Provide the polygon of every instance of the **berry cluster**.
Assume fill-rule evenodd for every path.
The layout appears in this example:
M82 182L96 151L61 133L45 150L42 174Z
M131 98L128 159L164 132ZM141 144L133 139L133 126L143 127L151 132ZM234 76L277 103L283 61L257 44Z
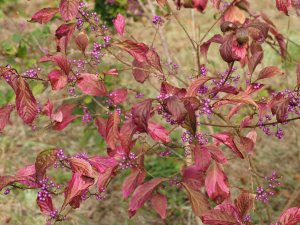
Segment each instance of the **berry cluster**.
M274 191L281 183L281 182L277 180L281 178L278 174L278 173L274 171L271 176L267 177L264 178L267 183L268 183L266 187L257 187L256 194L256 200L257 200L265 204L269 202L270 197L274 196L275 192Z
M124 156L122 158L120 162L119 161L119 165L123 171L124 170L130 168L137 167L138 165L137 161L137 157L134 153L130 153L128 157Z
M30 69L26 71L23 73L22 74L23 77L36 78L38 77L38 74L41 70L41 68L36 68L38 69Z
M92 121L92 117L87 107L84 106L83 109L82 123L85 124L90 123Z
M162 24L164 22L162 18L159 16L155 15L155 17L154 15L152 20L153 24L158 25Z

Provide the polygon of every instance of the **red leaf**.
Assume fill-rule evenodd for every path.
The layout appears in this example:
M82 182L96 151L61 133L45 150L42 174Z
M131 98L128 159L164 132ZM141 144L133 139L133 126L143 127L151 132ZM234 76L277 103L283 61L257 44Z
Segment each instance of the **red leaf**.
M78 173L75 173L72 175L72 179L69 181L68 186L65 190L65 198L64 202L62 206L62 210L75 198L82 195L90 186L94 184L94 179L87 177L84 176Z
M210 166L211 160L211 155L209 150L204 146L202 146L196 145L193 152L194 154L195 167L199 170L203 171L205 172L208 168Z
M62 116L62 118L61 122L57 122L54 126L53 128L58 131L62 130L66 127L74 120L80 116L78 115L72 115L72 113L76 105L72 104L64 104L66 105L62 105L57 109L57 113L61 112Z
M207 59L207 55L209 48L212 42L213 43L217 43L222 44L224 40L223 41L223 37L219 34L218 34L216 35L215 35L207 41L200 46L200 50L201 54L206 58L204 59Z
M57 29L55 33L57 40L56 39L57 44L57 48L60 53L63 49L63 51L66 52L67 47L70 40L75 30L76 24L77 23L71 23L67 24L63 24L57 28Z
M119 104L125 101L127 97L128 92L127 89L118 89L116 90L115 90L109 94L109 98L113 101L114 104Z
M168 143L170 140L169 134L167 130L163 127L161 125L150 122L148 124L148 133L152 138L153 140L158 141L162 141L164 143Z
M141 131L142 132L147 132L148 128L148 120L149 120L152 107L152 103L153 101L152 99L148 99L134 105L132 108L132 115L133 121L136 125L139 131L140 129Z
M113 19L113 21L114 27L118 34L119 33L122 37L124 33L125 23L125 19L123 15L119 13L118 13L115 19Z
M69 158L68 161L70 164L71 169L73 173L78 173L85 176L93 178L97 177L95 176L96 174L92 167L90 163L84 159L78 158Z
M239 210L240 217L244 218L254 206L255 200L255 194L250 193L246 192L242 192L237 198L235 201L235 205L238 210Z
M182 170L182 181L188 185L195 190L200 190L201 186L202 188L204 184L204 172L199 170L194 166L190 166L185 168Z
M278 93L277 95L273 97L274 98L270 101L270 105L271 109L273 115L276 115L276 118L278 122L284 122L287 118L289 102L290 102L290 98L288 97L286 98L283 93Z
M80 88L82 92L88 95L95 96L106 96L106 94L107 94L105 85L102 80L101 82L96 75L87 73L84 73L80 75L77 82L78 87Z
M175 95L170 97L165 100L167 105L168 110L179 124L181 122L185 119L187 112L187 110L186 110L183 102Z
M35 164L36 176L36 180L39 181L43 179L45 177L47 168L48 168L53 165L57 158L57 154L58 150L54 149L49 149L51 150L47 150L40 152L36 158Z
M119 139L119 133L118 126L120 122L120 119L117 111L115 110L110 116L107 122L106 129L106 140L107 144L110 148L114 150Z
M85 32L81 32L76 36L75 41L75 42L79 49L84 53L85 53L85 51L89 43L89 39L86 33Z
M115 158L109 157L100 156L96 156L88 159L92 166L96 168L99 173L105 173L109 168L113 168L118 165L118 163Z
M43 8L34 14L29 22L37 22L41 24L45 24L49 22L57 13L58 12L58 8Z
M108 168L104 173L99 175L97 181L97 186L98 192L102 192L106 187L108 183L108 182L113 175L114 168Z
M149 66L147 62L146 61L140 62L136 60L135 59L132 63L132 72L135 79L137 81L141 83L143 83L148 79L150 72L147 70L149 70Z
M52 90L59 90L64 88L67 84L67 77L62 70L52 70L48 75L48 77L50 81L52 88Z
M75 18L78 12L79 4L79 0L62 0L60 1L60 5L59 7L60 13L62 17L65 21L67 21L71 20Z
M12 111L14 108L14 106L12 105L7 105L0 108L0 133L4 131L5 126L8 124L10 117L10 115Z
M163 72L162 67L160 62L160 58L156 51L153 49L149 49L146 54L146 59L149 65L156 69L157 70L162 74L163 74Z
M276 6L278 10L284 12L288 17L288 10L291 6L291 0L276 0Z
M98 132L105 140L106 136L106 132L107 120L102 118L97 118L95 121L95 125L96 125L98 129Z
M251 37L256 41L260 43L264 42L265 40L268 36L269 26L265 23L262 22L258 20L253 20L249 25L249 26L248 30Z
M187 184L183 182L182 185L184 186L188 193L190 202L191 203L194 214L199 217L210 209L209 203L207 197L199 191L197 191L192 188Z
M227 212L219 209L213 209L203 214L201 218L203 223L205 224L216 225L233 225L237 224L237 221L235 217Z
M50 196L46 196L48 197L45 197L45 200L41 200L37 199L37 203L39 207L41 212L46 215L50 215L54 210L53 204L52 202L52 198Z
M105 75L109 75L115 77L119 76L118 75L118 70L116 69L111 69L102 73Z
M199 78L192 82L189 86L187 90L187 95L185 96L190 97L195 97L197 94L200 88L201 87L208 81L212 79L211 77L203 76Z
M258 108L258 105L256 103L246 92L240 91L237 95L231 94L226 95L223 99L227 100L227 101L240 103L247 104L251 104Z
M144 203L151 198L152 194L161 183L168 180L169 179L157 177L137 187L137 188L134 192L129 205L129 213L130 217L134 216L139 208L143 207Z
M217 146L213 145L205 145L207 146L202 146L208 149L211 154L211 158L218 162L218 163L223 164L227 163L227 159L222 151L223 150L220 150Z
M246 18L242 10L241 10L236 6L232 6L225 12L223 17L224 21L230 21L228 22L243 24L245 22Z
M152 207L153 207L155 211L159 214L162 219L166 219L167 213L167 200L166 196L159 193L158 193L152 197L151 200Z
M120 134L119 137L121 144L123 148L126 153L127 154L128 154L131 148L134 143L134 142L132 139L133 136L136 131L136 127L132 120L133 119L129 119L123 124L120 130Z
M284 75L284 71L283 73L278 67L274 66L268 66L270 67L265 67L265 68L261 70L258 76L257 80L262 79L269 78L273 77L277 75Z
M220 132L218 133L213 134L209 135L211 136L224 144L232 150L238 157L243 158L244 158L242 154L237 147L234 141L234 137L231 133L225 132Z
M217 163L214 163L209 169L206 175L205 184L206 189L208 196L218 204L222 202L229 197L229 189L227 179L227 177L220 167Z
M133 169L130 175L126 177L126 178L123 183L122 188L123 198L126 199L128 198L131 193L135 190L137 186L141 185L144 180L146 176L146 174L144 170L138 169Z
M160 95L164 96L168 95L172 97L173 95L177 95L175 96L181 99L185 97L186 95L186 89L184 88L179 88L172 85L166 82L162 82L160 90Z
M40 60L40 62L46 62L50 61L54 62L59 66L62 71L64 71L67 76L71 70L69 61L68 60L65 55L60 54L56 54L58 55L49 55L43 56Z
M206 6L207 6L208 0L193 0L194 5L194 9L195 8L201 12L205 10Z
M253 73L258 64L260 64L263 58L263 52L258 52L253 55L251 57L249 61L248 66L250 74L254 74Z
M134 59L140 62L142 62L146 60L147 59L146 55L149 49L144 43L140 43L129 40L126 40L116 45L118 46L126 51L131 55L135 58Z
M299 221L300 223L300 208L299 208L293 207L295 208L290 208L283 212L283 213L280 217L278 221L280 225L296 225Z

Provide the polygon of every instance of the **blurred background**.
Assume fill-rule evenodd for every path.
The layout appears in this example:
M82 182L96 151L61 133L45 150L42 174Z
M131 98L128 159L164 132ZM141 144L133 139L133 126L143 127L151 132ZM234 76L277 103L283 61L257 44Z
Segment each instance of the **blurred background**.
M54 38L55 29L61 23L58 19L46 25L35 24L27 22L37 10L46 7L54 7L58 6L58 1L48 0L0 0L0 61L1 67L9 64L21 73L30 68L37 68L39 58L49 52L54 52L56 48ZM29 127L24 125L14 112L11 117L11 122L0 136L0 175L12 174L23 166L33 163L37 154L42 150L55 147L62 147L69 155L78 152L85 152L91 155L96 154L105 154L105 144L92 124L83 126L80 118L59 134L49 129L38 129L34 131ZM156 213L149 207L142 208L133 219L129 220L127 215L128 201L123 200L121 190L122 181L129 171L125 171L122 175L113 181L107 193L106 201L86 200L79 209L72 212L62 224L111 225L127 224L132 225L151 225L170 224L183 225L202 224L194 218L187 197L183 192L171 191L167 193L169 206L168 217L166 221L162 221ZM270 208L273 219L278 217L284 207L300 206L300 123L292 122L284 128L285 136L283 140L272 137L268 137L259 131L254 160L258 167L260 174L269 175L275 170L283 175L281 191L270 201ZM143 7L135 0L99 0L87 2L89 6L101 15L101 20L109 26L118 11L127 16L126 23L126 33L141 42L151 43L155 32L155 28L152 23L152 6L141 0ZM33 190L20 191L15 189L7 197L0 193L0 224L23 225L33 225L44 224L45 220L35 203L37 191ZM164 38L168 44L169 56L165 54L165 47L158 37L153 45L160 54L166 67L170 57L179 67L178 74L183 80L190 75L190 68L194 67L194 56L189 42L183 32L175 21L166 17L162 29ZM299 17L293 16L287 17L282 13L278 12L273 1L265 1L251 0L256 3L251 5L253 11L263 11L280 29L283 34L298 45L288 43L288 51L292 62L300 59L299 37L300 33L300 26ZM188 32L195 38L206 32L217 16L216 12L210 5L204 14L188 9L181 10L178 15ZM278 65L287 75L266 82L271 89L282 90L288 87L293 87L296 78L295 71L295 64L288 61L283 62L279 55L275 53L270 47L266 47L263 65ZM247 165L239 160L231 160L225 168L229 175L229 181L232 187L238 186L247 189L251 188L250 178ZM153 176L169 176L176 173L182 166L174 160L150 156L146 160L146 168ZM65 90L52 94L50 86L46 86L42 83L30 82L30 86L34 94L41 103L45 103L49 97L57 106L64 102L71 103L77 100L70 98ZM117 80L108 81L108 87L111 91L113 86L124 87L130 87L147 95L156 96L158 87L155 82L149 83L153 88L145 88L132 79L130 72L123 72ZM212 46L209 53L208 70L223 72L227 65L220 60L217 46ZM0 79L0 107L14 101L14 94L4 81ZM88 96L79 100L90 107L96 107L94 102ZM62 173L57 175L58 183L66 182L69 178L69 174ZM120 67L113 59L106 58L106 65L101 66ZM41 76L46 77L51 65L47 65L42 68ZM208 37L220 32L217 25ZM175 140L180 139L179 133L171 137ZM163 16L163 12L153 10L155 14ZM76 57L76 50L70 50L72 54ZM264 206L258 204L258 210ZM92 38L91 42L97 40ZM93 48L91 43L89 49ZM193 26L197 27L196 31Z

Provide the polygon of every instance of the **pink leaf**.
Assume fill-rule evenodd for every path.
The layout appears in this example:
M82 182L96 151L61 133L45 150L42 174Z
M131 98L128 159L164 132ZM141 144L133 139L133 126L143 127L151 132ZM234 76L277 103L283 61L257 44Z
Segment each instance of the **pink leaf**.
M200 190L201 186L202 188L204 184L204 173L205 172L201 171L194 166L190 166L185 168L182 170L182 177L183 177L182 181L188 185L189 185L189 187L194 189L195 190Z
M148 128L148 120L149 120L152 107L152 103L153 101L152 99L148 99L134 105L132 108L132 117L134 122L139 130L141 130L141 132L147 132Z
M75 18L78 12L79 4L79 0L62 0L60 1L60 5L59 7L60 13L62 17L65 21L67 21L71 20Z
M276 0L276 6L278 10L284 12L288 17L288 10L291 6L291 2L292 4L291 0Z
M120 119L117 111L115 110L110 116L107 122L106 129L106 140L107 144L110 148L114 150L119 139L119 133L118 126L120 122Z
M47 150L40 152L36 158L35 164L36 176L36 180L38 181L42 180L45 176L46 175L46 171L49 167L53 165L57 158L57 154L58 150L54 149L49 149L51 150Z
M40 60L40 62L46 62L50 61L55 62L66 75L68 75L70 73L71 67L70 69L70 64L68 60L65 55L60 54L56 54L58 55L49 55L43 56Z
M284 71L283 73L278 67L274 66L268 66L270 67L266 67L260 71L258 76L257 80L262 79L269 78L273 77L277 75L284 75Z
M88 95L95 96L106 96L106 94L107 94L105 85L102 80L101 82L96 75L87 73L83 73L85 74L81 74L77 82L78 87L80 88L82 92Z
M163 182L168 180L169 179L157 177L139 186L138 187L134 192L129 205L129 213L130 217L134 216L137 210L142 207L146 201L150 199L153 193L159 185Z
M152 197L151 200L152 207L153 207L155 211L159 214L162 219L166 219L167 213L167 200L166 196L159 193L158 193Z
M235 205L239 212L240 216L240 217L244 218L244 216L248 215L249 211L254 207L255 199L255 194L250 193L246 192L242 192L237 198L235 201Z
M217 162L221 164L223 164L227 163L227 159L222 151L223 150L220 150L217 146L213 145L205 145L207 146L203 146L208 149L211 155L212 159L213 159Z
M205 172L208 168L210 166L211 160L211 154L209 150L204 146L202 146L196 145L193 152L194 153L194 157L195 165L197 169Z
M105 75L109 75L115 77L119 76L118 75L118 70L116 69L111 69L102 73Z
M66 51L68 44L71 39L72 36L74 32L76 27L76 23L69 23L67 24L63 24L58 27L55 33L57 40L56 38L58 52L62 52L63 50L66 54Z
M128 92L127 89L118 89L116 90L115 90L109 94L109 98L113 101L114 104L119 104L125 101L127 97Z
M146 54L146 59L149 65L156 69L157 70L162 74L163 74L163 72L162 67L160 62L160 58L156 51L153 49L149 49Z
M114 27L118 34L119 33L122 37L124 33L125 23L125 19L123 15L119 13L118 13L115 19L113 19L113 21Z
M295 208L290 208L283 212L283 213L280 217L278 221L280 224L281 225L295 225L299 223L300 221L300 208L293 207Z
M233 225L237 224L237 221L235 217L229 213L223 210L219 209L213 209L203 214L201 218L203 223L205 224L216 225Z
M76 36L75 41L75 42L79 49L84 53L85 53L85 51L88 45L89 41L89 39L86 33L85 32L81 32Z
M130 175L126 177L126 178L123 183L122 188L123 198L126 199L128 198L131 193L135 190L137 186L141 185L144 180L146 176L146 174L144 170L140 169L133 169Z
M136 127L132 120L133 119L128 119L122 126L120 130L120 134L119 136L121 144L126 153L127 154L128 154L131 148L134 143L134 142L132 139L132 138L136 131Z
M169 112L170 112L177 122L182 122L185 118L187 114L187 110L186 110L183 102L175 95L170 97L165 100L167 104L167 108Z
M93 178L97 177L95 176L96 174L92 167L92 166L87 160L79 158L69 158L68 161L70 164L71 169L73 173L78 173L85 176Z
M232 150L238 157L243 158L244 158L242 154L237 147L234 141L234 137L231 133L225 132L221 132L213 134L209 135L211 136L219 141L224 144Z
M52 198L49 196L45 197L45 200L40 200L38 197L37 202L37 203L39 207L41 212L46 215L50 215L54 210L53 204L52 202Z
M98 129L98 132L105 140L106 136L106 132L107 120L103 118L97 118L95 121L95 125L96 125Z
M98 192L102 192L106 187L108 183L108 182L113 175L114 169L115 168L108 168L105 172L99 175L97 181L97 186Z
M65 199L61 209L63 209L75 198L82 195L90 186L94 184L94 179L87 177L84 176L79 173L73 173L72 178L69 182L68 185L65 190Z
M74 120L80 116L78 115L72 115L72 113L76 105L72 104L67 104L60 106L57 110L57 112L61 112L62 114L62 118L61 122L57 122L54 126L53 128L56 130L60 131L64 129L66 127Z
M150 72L147 70L149 70L149 66L147 62L146 61L140 62L136 60L135 59L132 63L132 72L135 79L137 81L141 83L144 83L147 79L149 76Z
M43 8L34 14L29 22L37 22L41 24L45 24L49 22L57 13L58 12L58 8Z
M150 122L148 124L148 132L150 136L151 136L153 140L158 141L162 141L164 143L168 143L170 140L168 131L163 127L161 125Z
M126 40L116 45L118 46L126 51L131 55L135 58L134 59L140 62L146 61L147 57L146 55L149 49L144 43L140 43L129 40Z
M227 177L220 167L217 163L214 163L209 169L206 176L205 183L205 187L209 197L213 200L219 204L229 197L229 189L227 179Z
M8 123L10 118L10 115L12 111L14 108L14 106L12 105L7 105L0 108L0 133L3 132L4 129Z
M67 76L62 72L64 71L58 70L52 70L48 75L48 77L50 81L52 88L52 90L59 90L64 88L67 84Z
M94 157L88 159L88 160L92 166L96 168L99 173L105 173L109 168L113 168L117 166L118 164L118 163L115 158L109 157L100 156L96 156Z
M208 2L208 0L193 0L194 5L194 9L195 8L201 12L204 11Z

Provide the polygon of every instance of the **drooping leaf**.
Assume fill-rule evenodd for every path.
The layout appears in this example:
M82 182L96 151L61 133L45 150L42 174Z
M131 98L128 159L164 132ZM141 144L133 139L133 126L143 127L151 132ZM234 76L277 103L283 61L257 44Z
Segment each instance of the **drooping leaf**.
M118 46L126 51L131 55L135 58L134 59L140 62L146 61L147 60L147 56L146 55L149 49L144 43L141 43L135 42L131 40L126 40L116 45Z
M130 175L126 177L123 183L122 188L123 198L126 199L130 196L131 193L135 190L137 186L141 185L144 180L146 176L146 174L144 170L140 169L133 169Z
M60 53L56 55L49 55L43 56L40 60L40 62L46 62L50 61L55 62L66 75L68 75L69 74L71 70L69 61L68 60L65 56Z
M78 173L84 176L90 177L92 178L96 178L96 174L91 165L87 160L79 158L69 158L68 161L70 164L71 169L73 173Z
M80 88L82 92L88 95L95 96L106 96L106 94L107 94L105 85L102 80L101 82L96 75L87 73L84 73L80 75L77 81L77 84L79 88Z
M62 120L60 122L56 122L53 128L54 129L60 131L64 129L66 127L74 120L80 116L78 115L73 115L72 113L74 109L77 106L74 104L63 104L65 105L61 105L57 110L57 114L58 113L60 112L62 115Z
M41 24L45 24L49 22L58 12L58 8L44 8L38 11L34 14L29 22L37 22Z
M96 156L94 157L88 159L88 160L92 166L96 168L98 172L103 174L104 173L110 168L113 168L117 166L118 164L118 163L115 158L106 156Z
M245 15L241 9L240 9L236 6L232 6L224 13L223 17L224 21L229 21L229 22L242 24L244 23L246 19Z
M141 83L144 83L147 79L148 78L150 73L149 70L149 65L146 61L140 62L136 60L135 59L132 63L132 72L135 79L137 81Z
M117 89L113 91L109 94L109 97L112 101L114 104L119 104L125 101L127 97L128 92L127 89Z
M161 219L166 219L167 213L167 200L166 196L161 194L162 193L158 193L151 198L151 202L152 206L156 212L160 215Z
M162 66L161 65L160 58L156 51L152 48L148 50L146 54L146 60L148 64L157 70L162 74L163 74Z
M201 171L194 166L189 166L187 167L182 169L182 181L188 185L191 188L195 190L200 190L201 186L202 188L204 184L204 176L205 176L203 171Z
M278 221L280 225L295 225L299 223L300 221L300 208L294 207L295 208L290 208L284 211L280 217Z
M130 150L134 143L134 142L132 139L132 138L136 131L136 127L132 120L133 119L128 119L122 126L120 130L119 138L121 143L122 147L126 153L127 154L128 154Z
M162 141L163 143L167 143L171 140L170 139L169 135L168 130L167 130L162 126L158 124L150 122L148 124L148 133L152 138L153 140L158 141Z
M169 179L158 177L157 177L137 187L135 191L134 192L129 205L129 210L128 210L130 217L134 216L139 208L143 207L144 203L149 200L152 196L153 193L161 183L168 180Z
M84 53L85 53L85 51L89 43L89 38L85 32L81 32L76 36L75 41L75 42L79 49Z
M255 70L258 64L260 64L263 58L263 52L258 52L254 54L254 56L253 54L249 60L248 66L250 74L254 74L253 73Z
M40 152L36 158L35 164L36 176L36 180L38 181L42 180L45 176L46 174L46 170L51 166L52 166L57 159L57 155L58 151L57 149L49 149L51 150L47 150Z
M276 6L278 10L284 12L287 16L289 15L288 12L289 8L290 8L292 3L291 0L276 0Z
M209 150L204 146L196 145L194 149L193 148L194 158L196 168L202 171L206 171L210 165L211 161L211 154Z
M266 67L260 71L258 76L257 80L262 79L269 78L273 77L277 75L284 75L284 71L283 73L278 67L274 66L268 66L270 67Z
M137 127L138 130L141 130L141 132L147 132L148 130L148 120L149 120L152 107L152 103L153 101L152 99L148 99L134 105L132 108L132 115L133 121Z
M38 197L37 201L37 205L39 206L41 212L44 214L49 216L54 210L53 201L52 203L52 198L50 196L48 196L44 198L46 199L44 200L40 200Z
M67 84L67 77L62 70L52 70L48 75L48 77L50 81L52 89L53 90L60 90L64 88Z
M8 123L10 118L10 115L12 111L14 108L14 106L12 105L7 105L0 108L0 133L4 131L4 129Z
M61 0L60 3L59 10L62 17L65 21L69 21L75 18L78 12L79 4L79 0Z
M170 97L165 100L166 102L168 111L169 111L178 123L182 122L185 118L187 113L187 110L186 110L183 102L175 95Z
M107 122L106 127L106 141L109 147L114 150L119 139L119 131L118 127L120 122L120 119L117 111L115 110L110 116Z
M123 36L125 27L125 18L122 14L118 13L116 17L116 18L113 19L113 21L114 27L118 34L121 34L119 35Z
M285 97L284 94L280 93L277 94L277 95L273 97L269 104L271 108L272 114L275 115L278 122L284 122L287 118L288 108L290 100L290 98L289 97Z
M223 37L219 34L218 34L216 35L215 35L207 41L203 43L200 47L200 52L205 58L206 59L207 59L207 55L209 48L212 42L213 43L217 43L222 44L224 40L223 41Z
M254 206L255 200L255 194L254 194L247 192L242 192L235 200L235 205L237 209L238 209L241 217L244 218Z

